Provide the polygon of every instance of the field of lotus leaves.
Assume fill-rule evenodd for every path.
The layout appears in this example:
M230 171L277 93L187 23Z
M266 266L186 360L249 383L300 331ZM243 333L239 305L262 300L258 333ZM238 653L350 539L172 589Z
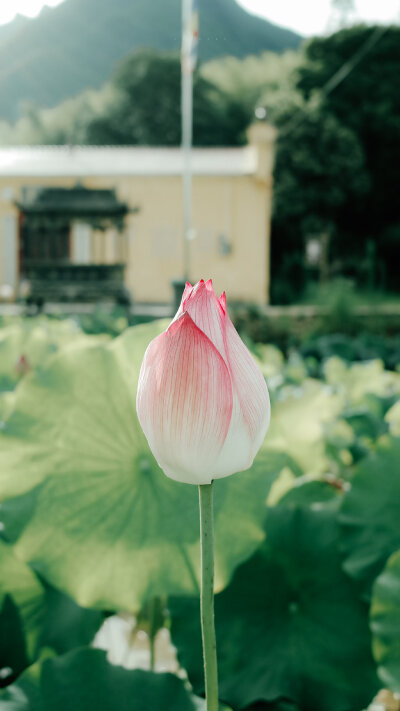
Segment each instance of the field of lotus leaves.
M199 616L199 534L197 488L167 479L156 464L139 425L135 405L138 372L147 344L167 326L164 320L135 326L114 337L109 334L88 335L73 321L36 317L5 321L0 330L0 711L199 711L205 707ZM270 430L251 470L215 482L216 627L219 667L221 711L364 711L383 687L400 695L400 371L386 370L379 360L349 363L335 356L324 361L316 374L315 363L294 352L286 359L274 345L251 345L270 389L272 412Z

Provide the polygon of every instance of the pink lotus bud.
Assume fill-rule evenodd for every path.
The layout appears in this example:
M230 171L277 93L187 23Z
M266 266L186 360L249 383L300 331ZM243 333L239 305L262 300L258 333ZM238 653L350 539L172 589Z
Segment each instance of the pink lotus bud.
M214 479L221 478L250 467L268 429L270 411L269 396L265 381L253 358L236 331L227 313L225 293L218 300L211 282L202 280L193 287L187 283L178 312L166 331L154 339L147 348L140 371L137 396L137 411L139 420L155 458L167 476L178 481L194 484L208 484Z

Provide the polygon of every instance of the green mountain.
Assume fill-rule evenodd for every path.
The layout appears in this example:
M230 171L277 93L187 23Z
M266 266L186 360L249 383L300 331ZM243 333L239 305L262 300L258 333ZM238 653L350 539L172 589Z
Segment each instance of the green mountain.
M46 6L38 17L30 20L20 17L0 29L0 118L15 120L20 114L24 102L32 102L41 108L54 106L63 100L89 88L99 88L109 76L116 63L135 48L146 46L161 50L174 50L180 47L181 13L181 0L67 0L52 10ZM201 59L206 60L219 56L230 55L241 57L267 50L279 52L299 47L301 36L248 13L233 0L200 0L200 30L199 53Z

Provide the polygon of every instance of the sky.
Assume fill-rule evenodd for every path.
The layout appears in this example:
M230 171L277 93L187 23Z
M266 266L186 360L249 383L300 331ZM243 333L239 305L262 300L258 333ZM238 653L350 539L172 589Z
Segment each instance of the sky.
M258 14L273 22L294 30L306 36L323 33L329 29L332 18L331 9L331 0L237 0L241 5L251 12ZM400 0L355 0L356 10L356 19L368 22L400 22ZM17 13L32 17L37 15L44 4L51 6L59 4L64 0L0 0L0 24L8 23ZM199 2L201 10L201 0Z
M263 16L273 22L294 30L305 36L326 33L332 19L332 4L330 0L238 0L241 5L250 11ZM400 0L355 0L355 19L367 22L400 22Z

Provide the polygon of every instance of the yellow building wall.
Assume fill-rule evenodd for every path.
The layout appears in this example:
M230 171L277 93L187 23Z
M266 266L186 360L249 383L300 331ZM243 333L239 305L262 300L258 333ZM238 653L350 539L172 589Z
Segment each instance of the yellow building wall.
M212 278L217 291L226 290L229 299L266 303L269 289L269 232L271 205L271 184L256 176L230 177L196 176L193 181L193 222L195 237L190 243L190 276L193 281L203 278ZM117 178L91 177L82 181L87 188L114 188L119 199L128 203L131 208L139 208L139 213L127 215L125 235L117 235L114 230L107 233L96 232L92 234L91 256L94 263L126 262L126 284L136 302L164 303L172 300L171 280L182 277L183 265L182 201L182 185L180 176L122 176ZM73 178L0 178L0 283L3 275L2 257L4 250L3 218L8 215L18 216L18 211L12 202L21 198L23 186L59 186L72 187L77 181ZM227 246L231 247L229 253L222 253Z

